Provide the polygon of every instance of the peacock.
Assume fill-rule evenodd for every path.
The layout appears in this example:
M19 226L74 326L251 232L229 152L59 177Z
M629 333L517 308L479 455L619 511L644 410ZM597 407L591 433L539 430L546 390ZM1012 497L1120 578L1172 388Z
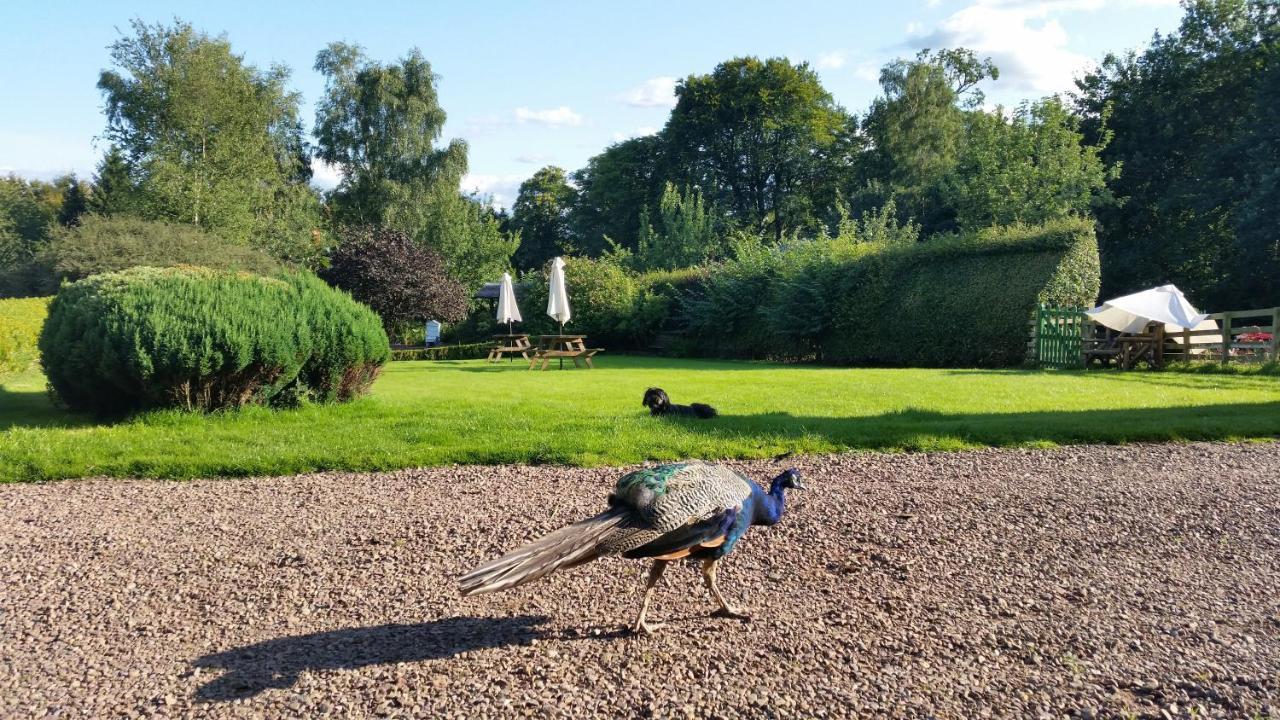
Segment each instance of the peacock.
M774 525L784 514L784 490L804 488L799 473L791 468L774 478L767 493L751 479L724 465L696 461L661 465L631 472L620 478L608 500L609 510L563 528L470 571L459 579L462 596L498 591L529 583L560 569L579 566L603 556L620 555L626 558L652 558L639 615L633 627L635 633L653 634L662 624L647 622L646 617L654 590L668 564L677 560L701 561L705 585L719 606L715 616L745 619L749 616L727 603L717 584L717 567L753 525Z

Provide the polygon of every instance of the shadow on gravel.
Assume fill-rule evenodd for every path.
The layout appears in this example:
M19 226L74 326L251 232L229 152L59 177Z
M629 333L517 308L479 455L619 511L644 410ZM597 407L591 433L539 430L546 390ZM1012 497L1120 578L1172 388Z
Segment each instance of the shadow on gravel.
M459 617L412 625L392 624L374 627L354 628L280 638L201 657L192 663L196 668L223 668L224 674L200 687L195 694L196 699L205 702L222 702L251 697L271 688L281 689L292 686L303 671L354 669L374 665L450 658L467 651L524 644L545 634L537 627L549 620L544 616L525 616L507 618Z

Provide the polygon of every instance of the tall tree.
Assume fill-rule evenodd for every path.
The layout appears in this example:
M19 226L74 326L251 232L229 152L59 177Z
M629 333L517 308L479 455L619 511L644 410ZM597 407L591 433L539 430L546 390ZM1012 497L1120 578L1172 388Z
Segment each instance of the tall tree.
M637 231L642 208L656 206L663 191L663 178L660 171L662 143L661 135L649 135L615 143L589 159L585 167L574 172L571 177L577 188L576 200L570 212L571 233L581 250L597 256L607 248L606 238L630 251L638 249Z
M89 209L96 214L107 216L129 213L135 211L137 204L137 189L131 175L130 165L118 146L112 145L98 165L89 200Z
M1272 0L1195 0L1189 3L1177 32L1156 36L1142 52L1108 56L1098 70L1080 81L1077 104L1091 133L1113 132L1115 136L1102 155L1105 162L1122 165L1122 173L1111 187L1122 203L1099 213L1104 295L1110 296L1168 282L1177 283L1197 305L1212 308L1280 305L1280 290L1264 278L1274 271L1275 255L1251 255L1239 241L1247 203L1266 188L1251 183L1250 174L1259 169L1253 160L1266 154L1265 133L1255 134L1255 128L1275 125L1275 104L1259 104L1277 59L1276 48L1280 40L1280 7Z
M913 61L895 60L882 69L880 79L883 95L874 102L862 125L871 143L871 150L863 159L861 185L879 189L858 205L877 206L896 196L900 210L921 220L926 232L950 229L954 221L952 211L937 197L941 182L955 167L964 131L964 108L975 108L983 99L977 84L987 78L998 79L998 69L988 60L980 60L970 51L962 49L945 49L937 52L921 51Z
M1237 259L1234 275L1237 285L1236 290L1242 297L1274 305L1280 301L1280 122L1276 121L1275 110L1280 107L1280 44L1269 49L1264 76L1256 94L1251 124L1242 142L1249 148L1249 160L1245 168L1243 183L1243 203L1237 216L1235 255Z
M822 86L815 72L806 64L793 65L784 58L759 59L745 56L719 64L710 75L689 76L676 85L677 103L663 132L669 158L665 179L700 189L712 204L722 209L734 223L754 231L768 231L777 240L790 231L815 225L815 208L807 190L824 167L816 159L834 143L849 118Z
M61 195L53 184L33 180L29 181L12 175L0 178L0 297L23 296L36 293L38 289L38 271L35 260L47 241L50 230L54 225L61 202Z
M965 113L963 139L956 153L956 164L942 182L941 200L955 213L957 225L966 231L1015 222L1038 223L1074 215L1083 217L1107 197L1106 180L1113 176L1100 160L1101 146L1085 145L1078 118L1071 114L1056 97L1037 102L1023 104L1007 116L1000 108L991 113L975 110ZM1100 138L1104 147L1107 137Z
M132 22L133 35L121 38L110 47L114 68L101 73L98 85L106 98L107 136L120 150L128 165L126 173L119 173L118 161L108 156L113 181L126 176L135 180L141 197L139 210L146 216L197 225L243 243L256 243L285 203L306 202L305 186L310 173L298 113L300 95L285 88L290 73L283 65L259 70L234 53L225 37L212 38L180 20L169 26ZM305 246L312 243L310 227L293 240Z
M57 222L64 227L69 227L78 224L80 217L88 211L88 193L85 189L85 185L72 174L65 177L62 202L57 215Z
M640 245L637 257L642 267L672 269L698 265L721 254L720 232L715 223L714 213L708 211L700 192L694 187L682 193L672 184L668 183L659 204L656 222L651 222L647 210L641 214Z
M458 279L473 284L493 267L492 257L503 252L510 256L511 239L490 232L489 220L459 193L460 182L467 169L467 144L456 139L437 147L447 115L440 105L432 68L416 48L396 63L384 65L368 59L360 47L336 42L318 53L314 68L326 77L325 91L318 105L315 132L319 158L341 170L343 179L330 198L335 220L341 224L383 226L400 230L443 255Z
M513 206L511 224L520 234L520 244L514 258L515 265L522 269L537 268L556 255L571 254L574 250L570 234L568 215L575 198L575 191L568 183L563 169L552 165L541 169L521 184L517 198Z

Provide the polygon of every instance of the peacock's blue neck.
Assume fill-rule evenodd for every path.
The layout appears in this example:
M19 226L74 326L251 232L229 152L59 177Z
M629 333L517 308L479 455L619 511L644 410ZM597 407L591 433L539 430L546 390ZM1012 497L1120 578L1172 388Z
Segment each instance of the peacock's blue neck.
M782 478L774 479L769 492L765 492L756 485L753 492L755 496L753 524L762 525L771 525L777 523L781 518L785 509L785 499Z

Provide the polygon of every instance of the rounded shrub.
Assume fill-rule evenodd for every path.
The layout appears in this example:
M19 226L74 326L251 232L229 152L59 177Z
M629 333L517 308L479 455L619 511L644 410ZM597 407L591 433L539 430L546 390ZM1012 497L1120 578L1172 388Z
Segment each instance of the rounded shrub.
M565 280L573 315L564 332L587 335L589 344L615 348L631 346L634 335L633 318L640 295L634 278L617 263L606 258L596 259L580 257L566 258ZM526 284L527 291L521 302L522 313L525 318L524 330L536 333L557 333L558 325L544 313L547 303L549 270L545 269Z
M321 402L350 399L366 391L389 356L389 344L379 319L372 311L307 273L286 273L273 277L192 267L155 268L141 267L91 277L63 286L51 304L39 342L42 364L54 393L71 408L111 414L154 408L210 410L254 404L285 404L308 398Z

